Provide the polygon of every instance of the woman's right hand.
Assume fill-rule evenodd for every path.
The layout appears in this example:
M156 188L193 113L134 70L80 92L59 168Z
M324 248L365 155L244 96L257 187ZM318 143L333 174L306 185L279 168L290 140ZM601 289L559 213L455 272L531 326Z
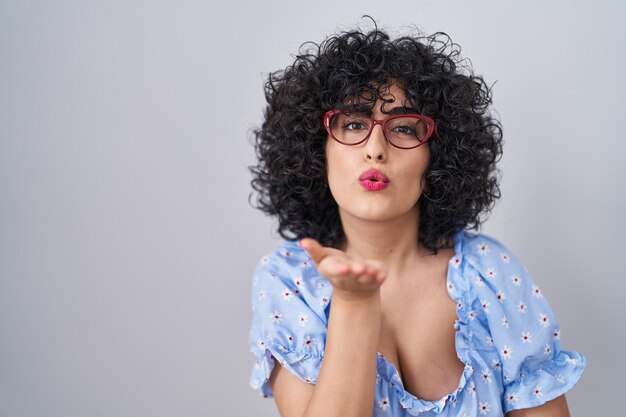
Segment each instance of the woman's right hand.
M358 300L368 298L376 294L387 276L387 269L384 263L379 261L358 261L351 258L344 252L334 248L322 246L317 240L309 238L305 238L299 241L300 246L305 249L315 264L319 273L333 285L333 298L338 297L347 300Z

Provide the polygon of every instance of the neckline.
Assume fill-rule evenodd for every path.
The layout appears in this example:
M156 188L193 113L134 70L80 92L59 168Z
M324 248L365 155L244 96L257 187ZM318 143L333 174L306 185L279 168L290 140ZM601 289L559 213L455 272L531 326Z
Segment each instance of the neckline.
M459 307L455 312L457 319L455 326L455 350L457 356L465 366L460 376L456 389L437 400L427 400L419 398L405 389L404 384L395 365L387 360L380 352L377 352L378 359L377 364L377 373L381 378L386 380L391 387L396 389L401 398L400 402L403 408L407 408L419 410L420 412L429 411L434 409L438 414L442 411L448 401L456 401L456 397L464 388L470 376L473 372L473 367L468 357L464 357L462 353L464 338L459 325L461 318L459 314ZM457 268L454 264L455 260L460 260L461 256L461 248L464 231L462 228L454 234L454 253L447 263L446 280L446 290L449 297L458 304L461 300L454 296L448 285L452 280L454 272Z

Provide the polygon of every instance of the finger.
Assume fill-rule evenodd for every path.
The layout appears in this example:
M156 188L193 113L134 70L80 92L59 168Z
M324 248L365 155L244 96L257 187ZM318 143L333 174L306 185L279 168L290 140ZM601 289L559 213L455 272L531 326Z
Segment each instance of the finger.
M303 248L308 254L316 265L319 265L321 261L324 257L324 249L322 245L316 240L311 238L303 238L298 242L299 246Z
M364 262L367 266L367 270L370 274L376 281L381 282L385 280L387 276L388 272L386 265L382 262L378 261L370 260Z
M323 262L319 264L318 268L318 272L323 276L328 278L338 276L344 277L349 275L353 275L351 272L349 262L346 258L335 256L328 256L323 259Z
M350 273L351 274L355 276L364 274L366 269L366 267L363 263L354 261L348 263L348 265Z

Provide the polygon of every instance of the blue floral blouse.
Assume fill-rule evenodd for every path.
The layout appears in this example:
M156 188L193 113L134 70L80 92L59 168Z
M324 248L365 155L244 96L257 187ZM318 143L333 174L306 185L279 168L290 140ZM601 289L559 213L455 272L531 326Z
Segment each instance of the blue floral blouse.
M374 416L502 416L512 410L537 406L557 397L569 390L579 379L586 366L586 356L574 351L560 350L561 332L551 307L529 273L509 250L496 240L485 235L459 231L454 238L455 254L449 262L447 277L447 292L457 303L458 319L454 322L456 352L465 365L456 390L435 401L428 401L417 398L405 390L395 366L378 353ZM252 293L253 318L249 339L250 348L256 358L249 385L265 397L273 396L268 381L276 359L293 374L308 383L315 384L322 364L333 286L319 274L307 253L294 242L286 242L259 261L253 280Z

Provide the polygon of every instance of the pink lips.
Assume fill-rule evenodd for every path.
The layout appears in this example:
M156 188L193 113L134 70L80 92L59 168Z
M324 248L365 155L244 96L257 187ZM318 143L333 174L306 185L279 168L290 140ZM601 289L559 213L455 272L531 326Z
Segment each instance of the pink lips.
M389 180L384 174L377 170L373 169L369 169L359 176L359 181L362 186L369 191L379 191L384 189L388 186Z

